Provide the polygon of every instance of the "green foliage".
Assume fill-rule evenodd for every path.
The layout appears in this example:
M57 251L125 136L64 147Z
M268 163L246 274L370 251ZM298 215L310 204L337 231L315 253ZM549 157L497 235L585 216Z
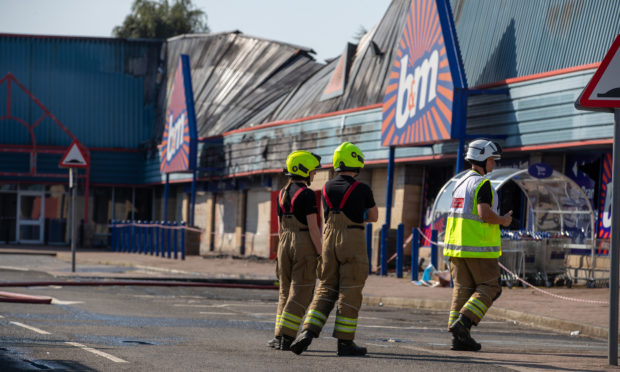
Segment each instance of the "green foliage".
M207 15L201 10L194 7L191 0L175 0L171 6L167 0L135 0L131 9L131 14L127 15L122 25L114 27L112 34L116 37L123 38L147 38L166 39L180 34L197 33L206 33L210 32L207 22Z

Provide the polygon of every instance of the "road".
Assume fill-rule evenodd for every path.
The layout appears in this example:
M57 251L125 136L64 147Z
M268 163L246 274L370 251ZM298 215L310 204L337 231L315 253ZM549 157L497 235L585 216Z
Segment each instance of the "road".
M277 299L277 291L221 288L118 286L107 287L54 287L3 288L4 291L54 297L53 305L13 303L0 303L0 371L47 370L80 371L206 371L221 370L286 371L295 370L396 371L426 370L457 371L554 370L577 371L607 370L607 340L597 340L532 329L514 322L487 319L473 331L474 336L483 346L482 352L475 353L449 351L450 334L446 331L446 314L442 312L380 307L364 307L360 314L360 324L356 341L369 349L369 356L360 358L338 358L335 353L336 344L331 335L333 320L302 356L266 348L266 341L271 338ZM0 269L2 281L51 280L47 274Z

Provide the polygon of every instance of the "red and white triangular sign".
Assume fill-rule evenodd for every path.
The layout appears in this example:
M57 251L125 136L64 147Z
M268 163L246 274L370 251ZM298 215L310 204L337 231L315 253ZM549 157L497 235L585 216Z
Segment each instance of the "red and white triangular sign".
M82 151L76 140L74 141L65 154L59 164L60 167L76 167L80 168L88 167L89 165L87 158Z
M618 35L602 61L588 84L575 103L576 107L585 109L592 108L620 108L620 35Z

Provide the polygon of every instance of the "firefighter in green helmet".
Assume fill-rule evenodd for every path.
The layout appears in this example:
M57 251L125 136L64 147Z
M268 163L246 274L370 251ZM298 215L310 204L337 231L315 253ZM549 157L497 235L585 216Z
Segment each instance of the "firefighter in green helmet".
M276 317L275 336L267 345L273 348L283 350L290 350L290 346L297 333L306 310L311 300L316 281L316 269L318 258L321 253L321 235L317 220L318 214L317 202L314 191L308 188L316 173L316 169L320 168L320 156L307 151L293 151L287 158L285 172L289 179L285 187L281 189L278 199L279 233L279 242L277 254L277 272L280 283L279 298Z
M300 355L320 333L332 309L336 306L336 316L333 337L338 338L337 349L337 356L364 356L367 351L365 347L358 346L353 342L357 326L359 310L362 302L362 290L368 275L368 260L366 249L364 222L377 222L378 212L370 187L354 179L364 166L364 156L360 149L352 143L345 142L334 151L333 165L337 175L324 186L322 192L325 226L323 234L323 242L322 263L319 276L320 282L315 292L312 304L306 315L302 331L291 346L291 350Z

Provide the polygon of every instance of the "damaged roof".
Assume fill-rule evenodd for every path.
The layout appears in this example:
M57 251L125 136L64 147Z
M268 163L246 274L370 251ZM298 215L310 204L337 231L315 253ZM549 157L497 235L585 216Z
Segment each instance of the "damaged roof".
M160 138L165 125L164 114L167 104L167 95L171 90L179 54L188 54L190 58L198 136L203 137L213 136L245 126L262 122L260 113L277 104L295 87L324 66L316 62L311 55L314 50L290 44L277 42L245 35L237 31L227 33L182 35L168 40L166 58L166 89L160 92L160 116L154 133Z

